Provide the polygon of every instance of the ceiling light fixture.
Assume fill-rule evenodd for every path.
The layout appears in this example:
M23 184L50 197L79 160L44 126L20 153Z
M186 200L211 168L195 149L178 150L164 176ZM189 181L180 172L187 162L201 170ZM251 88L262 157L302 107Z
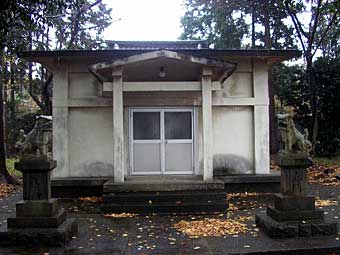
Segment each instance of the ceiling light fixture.
M161 66L159 70L159 77L161 78L165 78L166 76L166 72L164 66Z

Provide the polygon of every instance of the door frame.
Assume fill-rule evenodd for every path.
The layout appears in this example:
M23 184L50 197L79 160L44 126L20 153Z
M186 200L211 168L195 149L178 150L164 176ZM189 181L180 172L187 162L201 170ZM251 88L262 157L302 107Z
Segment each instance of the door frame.
M139 107L135 108L129 108L129 145L129 175L193 175L195 172L195 154L194 156L195 148L194 144L195 142L195 110L190 107L183 107L179 108L175 107L144 107L142 108ZM164 112L191 112L191 133L192 135L191 139L169 139L172 140L170 143L191 143L191 159L192 171L165 171L165 162L166 158L165 153L165 145L166 141L164 133ZM134 143L160 143L160 160L161 172L141 172L135 173L133 170L133 154L134 156L133 147ZM160 140L144 140L136 142L133 138L133 112L160 112Z

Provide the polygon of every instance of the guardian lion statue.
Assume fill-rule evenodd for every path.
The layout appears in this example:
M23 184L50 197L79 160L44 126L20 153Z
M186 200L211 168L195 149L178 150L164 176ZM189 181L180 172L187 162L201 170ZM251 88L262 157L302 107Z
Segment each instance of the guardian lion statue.
M278 123L278 127L280 132L281 139L283 147L280 152L288 153L301 152L305 153L309 155L312 148L312 143L308 139L308 130L304 129L303 135L295 126L293 119L293 114L287 113L277 114Z
M24 130L20 130L19 139L15 146L15 147L19 153L19 158L21 161L30 160L52 160L52 116L38 115L40 116L36 116L36 122L32 130L26 135Z

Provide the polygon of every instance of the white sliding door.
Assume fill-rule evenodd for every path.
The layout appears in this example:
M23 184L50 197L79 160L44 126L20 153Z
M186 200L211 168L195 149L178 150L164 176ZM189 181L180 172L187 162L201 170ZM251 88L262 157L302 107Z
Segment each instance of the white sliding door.
M193 174L193 111L190 109L132 109L130 112L130 148L132 172L133 175L160 174Z

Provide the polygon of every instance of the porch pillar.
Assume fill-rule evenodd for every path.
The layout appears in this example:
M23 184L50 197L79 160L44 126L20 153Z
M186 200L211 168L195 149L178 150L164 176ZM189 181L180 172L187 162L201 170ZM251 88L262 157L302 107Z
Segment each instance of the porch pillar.
M203 130L203 155L204 159L203 166L203 177L204 181L213 180L213 163L212 140L212 92L211 94L212 88L212 83L211 78L212 74L212 70L208 68L203 68L201 84L202 84L202 100Z
M255 156L255 174L269 174L270 170L270 161L269 138L269 106L268 83L268 67L266 63L262 61L258 60L254 60L253 67L253 77L254 95L256 102L254 109L254 144Z
M114 182L119 183L124 182L124 140L123 117L123 86L122 73L123 71L121 67L114 69L112 73L113 79L112 89L113 95L113 138L113 167L114 172L113 174L114 178Z

